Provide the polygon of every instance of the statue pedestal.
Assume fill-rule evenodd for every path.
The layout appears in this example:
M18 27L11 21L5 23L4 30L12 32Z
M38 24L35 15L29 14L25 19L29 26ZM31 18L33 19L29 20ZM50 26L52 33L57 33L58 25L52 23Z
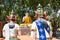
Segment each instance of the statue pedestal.
M22 27L20 28L21 34L22 35L30 35L30 31L31 32L29 27Z

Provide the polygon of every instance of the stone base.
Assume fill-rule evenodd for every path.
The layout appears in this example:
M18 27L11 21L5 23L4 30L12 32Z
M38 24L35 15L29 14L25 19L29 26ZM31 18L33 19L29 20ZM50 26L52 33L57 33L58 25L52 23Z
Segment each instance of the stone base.
M31 32L29 27L22 27L20 28L21 32L21 35L30 35L30 31Z

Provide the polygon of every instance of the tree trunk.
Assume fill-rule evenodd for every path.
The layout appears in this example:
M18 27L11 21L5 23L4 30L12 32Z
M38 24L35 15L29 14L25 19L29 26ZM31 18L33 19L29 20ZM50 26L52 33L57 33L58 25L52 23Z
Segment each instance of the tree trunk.
M52 13L52 0L50 0L50 13Z

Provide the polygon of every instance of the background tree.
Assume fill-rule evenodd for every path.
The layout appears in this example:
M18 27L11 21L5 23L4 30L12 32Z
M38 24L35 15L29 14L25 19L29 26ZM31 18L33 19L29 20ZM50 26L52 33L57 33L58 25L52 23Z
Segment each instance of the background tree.
M48 3L50 3L50 1L51 1L51 6L52 6L52 9L58 10L59 7L59 4L60 4L60 0L52 0L52 1L51 0L2 0L0 1L0 20L6 20L6 16L11 14L10 14L13 9L16 15L18 16L18 18L17 21L19 24L22 23L22 18L27 10L29 11L31 17L33 17L34 14L33 14L33 11L37 6L40 3L43 6L43 8L46 7L48 5ZM51 10L49 8L47 10ZM56 6L57 4L58 6ZM50 13L50 12L49 13ZM50 15L50 14L49 15Z

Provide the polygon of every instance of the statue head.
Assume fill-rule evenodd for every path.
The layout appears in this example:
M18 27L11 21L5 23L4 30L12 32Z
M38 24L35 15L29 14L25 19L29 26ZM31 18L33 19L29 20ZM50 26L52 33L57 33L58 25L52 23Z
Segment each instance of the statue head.
M11 29L15 27L15 23L12 21L10 21L9 25L9 29L10 27Z

